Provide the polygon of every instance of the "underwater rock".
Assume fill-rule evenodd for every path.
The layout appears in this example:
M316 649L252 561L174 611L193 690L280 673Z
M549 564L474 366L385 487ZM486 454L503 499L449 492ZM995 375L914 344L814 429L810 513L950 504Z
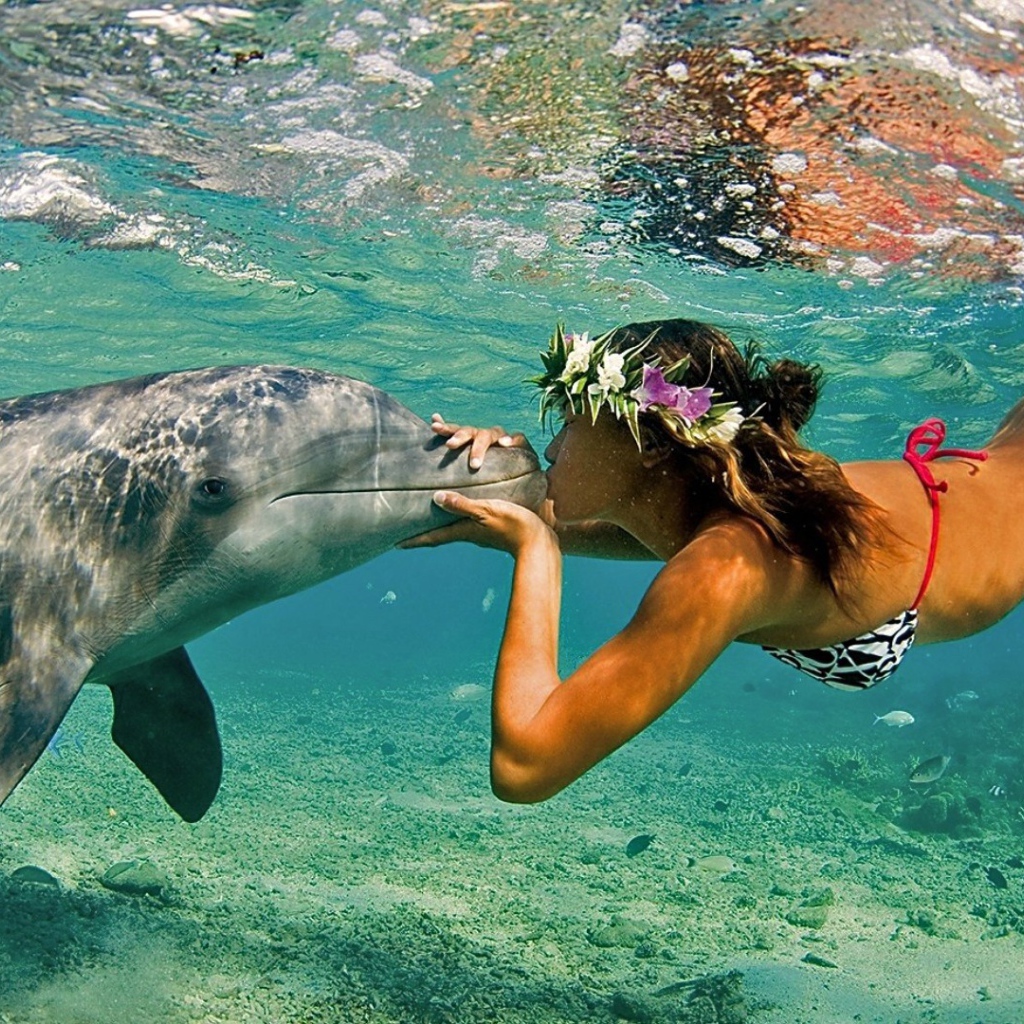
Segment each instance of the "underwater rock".
M592 944L601 948L626 947L634 947L648 936L649 928L637 922L617 914L612 916L609 924L603 927L589 932L588 939Z
M903 824L918 831L948 833L962 839L971 838L979 834L978 821L979 813L972 811L971 802L946 792L940 792L929 795L919 805L908 807L903 813Z
M742 986L743 972L735 970L719 975L711 975L678 982L666 986L655 993L656 997L676 996L684 993L688 996L682 1005L677 1004L664 1019L669 1019L678 1024L745 1024L748 1018Z
M812 952L808 952L801 958L803 962L816 966L836 969L839 964L819 954Z
M928 797L922 802L918 816L921 824L926 828L939 829L947 823L949 814L949 797L945 794L935 794Z
M617 1019L635 1022L639 1024L648 1024L653 1021L655 1016L652 1007L643 997L628 993L616 992L612 999L612 1013Z
M835 903L834 891L827 887L811 893L790 909L785 916L788 923L797 927L815 929L820 929L826 923L828 916L828 908Z
M847 786L851 781L866 781L877 771L869 756L859 748L843 746L831 746L820 752L819 763L830 779Z
M788 923L796 927L815 930L822 928L828 920L828 907L806 907L802 905L798 905L786 913L785 918Z
M40 885L60 889L59 880L45 870L34 865L25 865L14 870L10 876L11 880L23 884Z
M908 923L929 935L935 935L937 930L937 922L935 912L928 908L918 908L908 911L907 916Z
M101 885L110 890L131 895L158 895L170 885L168 877L149 860L131 860L117 863L110 866L99 879Z

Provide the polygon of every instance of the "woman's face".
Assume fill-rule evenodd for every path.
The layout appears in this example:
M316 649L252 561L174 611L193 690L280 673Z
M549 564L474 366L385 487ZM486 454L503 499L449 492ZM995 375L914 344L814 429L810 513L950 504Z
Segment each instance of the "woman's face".
M554 514L559 521L565 523L597 519L608 519L628 488L628 468L640 465L637 448L627 427L606 410L601 411L595 424L588 415L579 415L567 410L564 425L545 450L545 457L551 464L547 471L549 500L553 503Z

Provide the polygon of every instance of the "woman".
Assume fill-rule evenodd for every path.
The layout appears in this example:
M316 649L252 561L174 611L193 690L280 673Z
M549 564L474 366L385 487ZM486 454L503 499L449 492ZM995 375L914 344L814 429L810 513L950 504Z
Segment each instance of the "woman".
M1016 406L981 453L941 448L944 426L935 419L912 431L904 459L842 464L801 445L797 433L814 411L821 370L786 359L769 365L752 345L744 355L717 328L684 319L624 326L595 340L555 332L539 378L543 412L565 418L548 449L548 500L540 516L513 504L439 492L434 501L461 521L405 544L424 547L462 539L508 551L515 559L512 595L494 681L491 774L495 794L508 801L531 802L552 796L653 721L679 698L732 641L754 643L828 684L851 690L871 687L893 672L914 640L927 643L967 636L995 623L1024 598L1024 401ZM562 551L609 557L655 557L665 562L629 624L562 681L557 670ZM503 432L455 426L434 416L434 429L453 450L469 445L471 465L479 464L491 444L526 443ZM939 483L931 475L934 458L944 458Z

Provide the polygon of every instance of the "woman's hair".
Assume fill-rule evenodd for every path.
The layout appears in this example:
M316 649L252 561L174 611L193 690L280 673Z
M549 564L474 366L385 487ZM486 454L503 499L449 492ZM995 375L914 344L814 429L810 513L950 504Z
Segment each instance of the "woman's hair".
M788 359L769 362L754 341L742 353L722 330L698 321L675 319L625 325L613 331L609 349L625 351L649 338L642 357L657 355L663 367L688 356L690 361L683 384L688 387L711 386L720 400L736 402L746 418L732 442L689 444L667 428L659 416L641 413L639 421L643 443L678 450L684 470L696 478L712 504L730 508L756 520L782 550L806 560L835 595L861 541L879 522L880 509L849 485L836 460L803 445L797 435L813 413L822 383L822 368Z

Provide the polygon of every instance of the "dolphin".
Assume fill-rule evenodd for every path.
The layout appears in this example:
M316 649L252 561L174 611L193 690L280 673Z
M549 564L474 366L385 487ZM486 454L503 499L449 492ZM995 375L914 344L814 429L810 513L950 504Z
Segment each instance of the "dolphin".
M380 389L358 380L313 369L272 366L227 366L151 375L0 401L0 804L12 792L45 748L84 682L106 684L113 694L112 738L184 820L196 821L206 813L219 787L223 760L213 706L183 645L252 608L302 590L369 560L407 538L452 520L430 500L437 488L538 506L546 489L535 453L525 448L492 449L482 469L470 471L466 454L449 452L424 421Z

